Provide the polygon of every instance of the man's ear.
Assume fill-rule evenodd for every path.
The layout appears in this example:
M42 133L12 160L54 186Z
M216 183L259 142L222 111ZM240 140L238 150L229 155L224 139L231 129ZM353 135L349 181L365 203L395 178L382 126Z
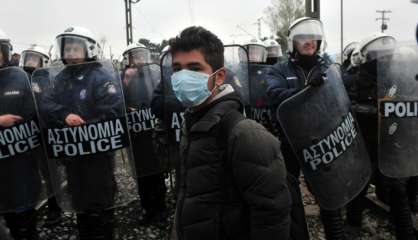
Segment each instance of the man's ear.
M215 85L219 87L220 86L224 83L226 76L226 72L225 68L223 68L219 70L216 74L216 78Z

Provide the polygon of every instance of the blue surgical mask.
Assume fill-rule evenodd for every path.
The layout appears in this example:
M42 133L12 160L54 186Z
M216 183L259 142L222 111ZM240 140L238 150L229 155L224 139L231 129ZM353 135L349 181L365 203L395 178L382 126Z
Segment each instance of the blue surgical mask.
M203 103L206 99L210 97L211 93L207 86L208 80L211 76L217 72L217 71L210 75L200 72L184 69L174 73L171 77L172 88L178 100L183 103L184 107L194 107L199 105Z

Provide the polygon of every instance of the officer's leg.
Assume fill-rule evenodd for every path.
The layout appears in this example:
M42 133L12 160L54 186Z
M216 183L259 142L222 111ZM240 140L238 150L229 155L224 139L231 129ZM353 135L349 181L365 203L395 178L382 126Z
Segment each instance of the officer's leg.
M417 197L418 193L418 177L411 177L408 182L408 191L409 199L411 210L412 211L417 214L418 210L418 201Z
M160 222L165 220L166 214L166 205L165 200L166 188L164 180L164 175L162 173L156 174L142 177L138 179L138 188L141 199L141 203L144 208L147 214L145 215L146 221L153 221Z
M356 227L361 228L362 222L362 216L364 209L365 211L366 203L366 199L365 199L369 185L366 185L366 186L347 206L347 224L353 227Z
M48 208L47 215L46 224L48 225L57 223L60 219L61 215L61 209L58 205L55 196L53 196L48 199L47 204ZM40 159L39 161L40 171L43 178L46 183L46 189L48 194L53 194L54 192L51 181L49 173L48 165L46 159Z
M341 210L328 211L321 208L320 211L321 219L324 227L325 235L327 240L337 240L344 239L344 226L342 217L341 212Z
M416 236L415 236L409 203L408 198L407 183L407 179L399 179L391 178L381 175L380 176L380 184L386 189L390 208L390 212L394 223L395 224L396 236L398 240L416 240Z
M16 213L5 213L4 217L7 226L10 230L12 237L16 240L38 240L38 235L36 227L37 227L37 212L35 209L31 209L22 212Z
M79 240L113 240L113 210L90 210L81 213L77 213L77 226L79 233Z
M287 142L283 141L281 145L281 148L287 170L287 178L288 186L291 196L292 201L291 216L291 226L290 235L292 240L304 240L309 239L309 235L308 228L306 223L305 214L302 196L300 188L300 183L298 179L300 175L300 168L295 155L293 153L290 146Z
M113 231L113 212L104 210L114 205L114 199L116 191L116 183L114 173L114 154L103 154L95 156L78 159L68 166L67 172L68 176L68 183L72 198L73 205L78 212L77 217L77 224L80 240L89 239L112 239Z
M292 174L292 176L293 176L298 179L300 175L300 167L297 161L297 159L293 152L293 151L290 145L287 141L282 141L281 147L281 151L284 159L286 168L288 172Z
M290 240L305 240L309 239L309 235L308 228L306 223L304 207L302 197L299 186L299 181L295 177L288 173L287 178L288 186L291 196L292 201L291 216L291 221Z

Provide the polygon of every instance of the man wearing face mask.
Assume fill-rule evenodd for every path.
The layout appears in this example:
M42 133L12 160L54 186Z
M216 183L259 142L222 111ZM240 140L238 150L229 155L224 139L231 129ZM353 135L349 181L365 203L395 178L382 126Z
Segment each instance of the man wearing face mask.
M171 78L173 90L176 96L187 108L182 134L180 151L181 159L179 191L176 214L177 239L241 239L288 239L289 229L290 198L286 183L286 172L281 156L278 141L261 126L252 120L244 119L242 112L244 108L238 95L230 85L223 84L226 76L224 65L224 47L218 37L201 27L189 27L181 32L177 37L170 40L170 51L173 57L172 66L174 73Z

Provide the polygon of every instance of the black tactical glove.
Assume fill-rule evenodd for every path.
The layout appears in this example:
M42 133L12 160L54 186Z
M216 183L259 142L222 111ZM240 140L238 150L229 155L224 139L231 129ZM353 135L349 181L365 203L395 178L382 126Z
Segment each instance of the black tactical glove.
M309 79L307 84L311 86L316 87L321 86L324 82L324 76L325 78L324 74L317 74L317 75L312 77L312 78Z

